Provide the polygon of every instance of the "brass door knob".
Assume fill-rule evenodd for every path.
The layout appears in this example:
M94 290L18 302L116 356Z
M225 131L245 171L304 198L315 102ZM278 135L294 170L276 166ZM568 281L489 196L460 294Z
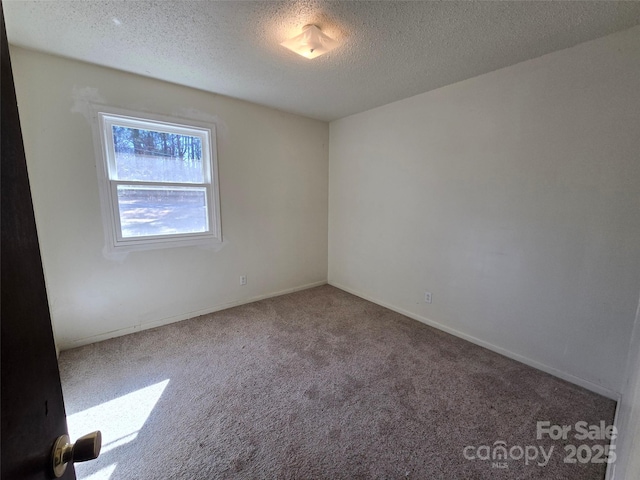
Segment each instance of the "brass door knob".
M70 444L70 438L67 434L58 437L53 447L52 454L52 465L55 478L61 477L64 473L69 462L82 462L95 459L99 456L102 440L100 431L96 431L79 438L74 444Z

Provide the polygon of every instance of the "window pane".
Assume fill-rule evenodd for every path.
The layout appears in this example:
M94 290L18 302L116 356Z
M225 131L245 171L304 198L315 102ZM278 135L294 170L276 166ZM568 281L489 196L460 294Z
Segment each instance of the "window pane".
M166 132L113 125L112 129L115 153L116 173L118 180L154 181L204 183L204 177L202 153L203 148L201 138L196 136L183 135Z
M208 231L206 189L202 187L146 187L117 185L119 212L123 238L192 233L199 233Z

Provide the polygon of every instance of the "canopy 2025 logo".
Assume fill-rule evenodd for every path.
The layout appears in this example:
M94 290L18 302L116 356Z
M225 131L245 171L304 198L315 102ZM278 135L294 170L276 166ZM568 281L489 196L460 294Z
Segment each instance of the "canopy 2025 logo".
M610 443L617 437L617 428L602 421L597 425L591 425L584 421L580 421L572 425L555 425L548 421L538 421L536 429L536 440L550 439L557 441L561 440L565 441L570 439L580 443L564 445L563 463L612 463L616 461L615 445ZM508 469L508 461L523 461L525 465L534 464L540 467L546 466L554 455L555 446L551 445L547 449L542 445L514 445L509 447L504 440L497 440L492 445L468 446L464 447L463 454L466 459L472 461L491 461L492 468ZM588 440L591 444L581 443ZM604 443L592 443L600 440Z

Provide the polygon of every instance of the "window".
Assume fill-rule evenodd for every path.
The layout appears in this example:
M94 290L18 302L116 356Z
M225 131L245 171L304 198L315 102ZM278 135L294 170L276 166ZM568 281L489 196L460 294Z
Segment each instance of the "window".
M186 125L172 119L153 119L101 110L96 112L101 148L98 171L101 182L101 199L108 250L125 251L172 246L197 245L221 241L215 136L215 126Z

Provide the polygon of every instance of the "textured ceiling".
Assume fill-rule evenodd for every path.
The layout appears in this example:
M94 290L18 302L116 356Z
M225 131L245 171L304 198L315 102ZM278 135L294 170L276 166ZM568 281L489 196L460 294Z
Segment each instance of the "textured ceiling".
M591 1L476 1L283 1L166 1L108 0L57 1L3 0L9 43L239 98L318 119L333 120L449 84L640 24L640 2ZM324 56L311 60L300 57L278 44L295 35L308 23L314 23L343 44Z

